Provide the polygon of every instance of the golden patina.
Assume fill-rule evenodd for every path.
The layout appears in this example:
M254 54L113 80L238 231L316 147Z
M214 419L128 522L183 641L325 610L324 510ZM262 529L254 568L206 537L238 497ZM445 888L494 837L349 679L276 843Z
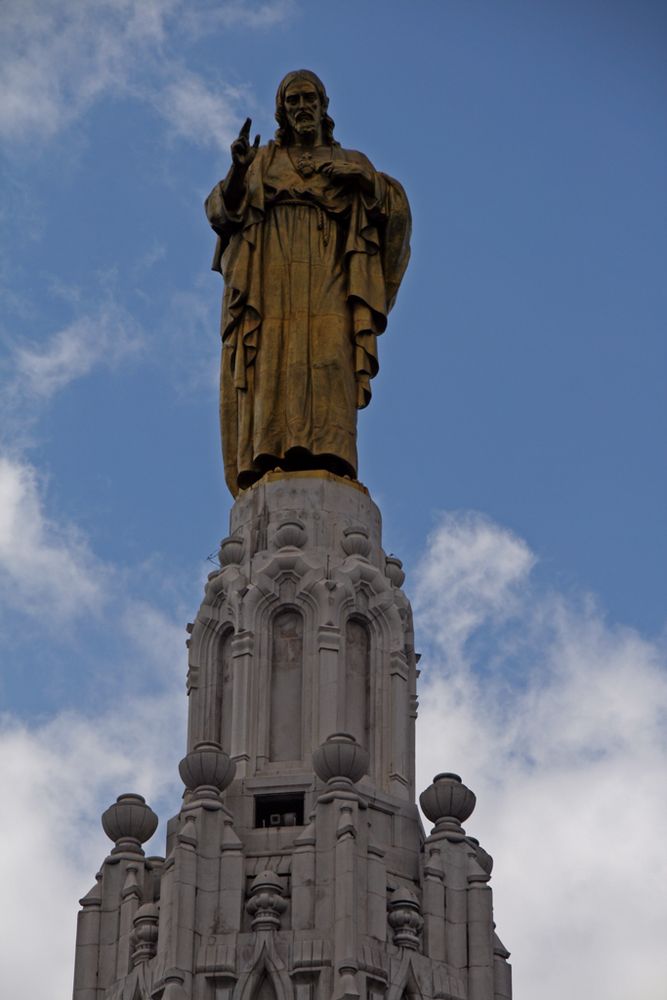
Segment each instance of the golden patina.
M371 397L370 381L378 371L377 336L383 332L409 258L410 209L401 184L375 169L364 153L342 148L334 139L326 92L317 75L302 69L284 77L276 97L277 134L265 147L249 141L251 121L247 119L232 146L232 165L226 177L214 188L206 202L207 216L218 237L213 266L224 278L221 336L220 410L225 477L233 496L269 471L322 469L355 479L357 474L356 410L367 405Z

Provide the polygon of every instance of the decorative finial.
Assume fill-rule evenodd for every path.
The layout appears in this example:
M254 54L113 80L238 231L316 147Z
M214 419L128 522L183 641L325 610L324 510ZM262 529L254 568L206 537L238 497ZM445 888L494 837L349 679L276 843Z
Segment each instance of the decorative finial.
M476 797L472 791L463 784L460 775L448 772L444 772L435 776L432 783L420 796L420 805L426 817L435 824L434 835L440 834L453 839L459 840L463 838L464 832L461 825L473 812L476 802Z
M196 801L208 801L212 804L218 803L220 793L232 783L236 769L236 765L218 743L211 741L197 743L194 747L179 763L179 773L187 789L193 793Z
M356 783L367 773L370 761L370 754L349 733L334 733L313 752L313 766L318 777L334 788L347 788Z
M415 950L420 947L420 938L424 922L419 902L415 894L405 887L400 886L392 894L388 904L389 910L388 921L393 931L393 940L395 945Z
M152 902L144 904L138 908L133 921L133 929L131 934L132 954L132 964L136 966L153 958L157 950L159 912L157 903Z
M250 887L250 896L246 908L252 919L252 930L280 930L281 914L285 911L287 904L283 897L284 893L283 885L279 877L269 869L257 874Z
M152 837L158 827L158 818L141 795L134 793L126 793L119 796L116 801L102 814L101 821L105 833L115 844L111 854L125 852L144 856L144 852L141 845Z

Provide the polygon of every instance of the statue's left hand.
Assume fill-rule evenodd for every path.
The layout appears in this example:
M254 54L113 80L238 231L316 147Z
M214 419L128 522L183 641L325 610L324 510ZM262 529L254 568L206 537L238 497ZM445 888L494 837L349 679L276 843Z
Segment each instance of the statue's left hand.
M320 166L320 172L335 180L339 180L345 183L357 183L366 193L371 193L373 189L373 180L368 171L365 167L359 164L347 161L329 161Z

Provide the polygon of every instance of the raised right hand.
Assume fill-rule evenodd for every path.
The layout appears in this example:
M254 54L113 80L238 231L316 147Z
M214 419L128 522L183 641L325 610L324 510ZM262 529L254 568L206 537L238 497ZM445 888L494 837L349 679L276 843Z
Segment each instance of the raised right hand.
M247 118L241 128L238 137L231 145L231 154L233 163L237 166L247 170L250 165L253 161L260 143L260 136L257 134L252 145L249 142L249 135L252 122L251 118Z

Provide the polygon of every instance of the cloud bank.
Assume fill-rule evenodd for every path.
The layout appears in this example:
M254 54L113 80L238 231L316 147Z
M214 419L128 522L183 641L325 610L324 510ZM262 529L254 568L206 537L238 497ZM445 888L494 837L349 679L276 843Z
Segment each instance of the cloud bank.
M143 793L160 814L161 824L150 853L164 850L164 821L177 809L181 788L175 767L185 745L185 659L183 623L172 620L163 610L133 597L121 568L100 561L74 526L60 523L48 515L43 487L38 472L27 460L0 457L0 599L9 627L19 621L33 651L35 677L46 684L41 653L44 643L66 645L68 631L85 616L90 645L84 649L86 684L93 684L112 631L115 642L121 639L118 663L107 663L107 674L97 680L93 708L66 711L31 723L7 711L0 713L0 792L7 806L5 820L0 826L0 876L3 886L0 957L5 995L43 1000L63 1000L71 996L77 900L93 885L94 875L110 847L99 825L100 812L125 790ZM39 929L39 962L35 962L35 925ZM83 672L80 662L74 662L71 670Z
M593 599L542 591L530 578L535 559L524 541L480 514L443 515L412 578L416 585L416 632L423 649L418 746L419 787L423 789L437 771L455 770L478 795L478 807L466 826L495 856L494 887L499 934L513 954L516 997L624 1000L631 996L660 1000L667 977L663 930L667 926L666 863L661 846L667 827L664 777L667 772L667 665L662 644L648 641L633 630L608 623Z

